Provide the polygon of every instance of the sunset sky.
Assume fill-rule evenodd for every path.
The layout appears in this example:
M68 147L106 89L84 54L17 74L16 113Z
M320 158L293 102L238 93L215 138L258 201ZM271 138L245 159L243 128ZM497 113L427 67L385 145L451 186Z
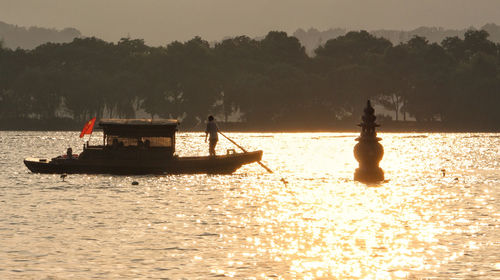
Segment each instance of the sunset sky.
M122 37L143 38L150 45L164 45L175 40L184 41L198 35L207 40L219 40L227 36L246 35L253 37L265 35L269 30L280 30L292 33L299 28L307 29L313 27L322 30L337 27L351 29L387 29L408 30L423 26L437 26L446 28L463 29L471 26L480 27L487 23L500 23L500 1L496 0L321 0L306 1L302 0L256 0L248 1L226 0L72 0L0 0L0 21L21 26L37 26L61 29L67 27L73 27L81 31L84 36L94 36L111 41L115 41Z

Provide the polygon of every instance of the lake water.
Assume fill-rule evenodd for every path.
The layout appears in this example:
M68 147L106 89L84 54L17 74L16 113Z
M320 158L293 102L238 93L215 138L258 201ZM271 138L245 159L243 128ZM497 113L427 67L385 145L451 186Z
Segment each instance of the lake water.
M84 143L75 132L3 132L0 139L0 279L204 279L215 278L256 279L500 279L500 134L379 134L386 153L380 165L384 170L387 182L368 186L351 180L357 164L352 153L356 133L227 133L229 137L249 150L263 149L263 162L276 172L269 174L258 164L246 165L232 175L216 176L203 175L125 176L99 175L70 175L63 181L56 175L32 174L22 163L23 158L31 156L53 157L64 153L70 145L77 154ZM177 150L179 155L204 155L209 153L202 133L178 133ZM217 148L218 154L234 147L230 142L221 139ZM91 141L97 143L103 136L96 132Z

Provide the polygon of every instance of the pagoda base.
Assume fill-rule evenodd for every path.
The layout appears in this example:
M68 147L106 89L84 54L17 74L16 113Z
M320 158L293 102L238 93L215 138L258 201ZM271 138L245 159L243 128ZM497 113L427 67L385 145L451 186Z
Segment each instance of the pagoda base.
M367 183L374 183L384 181L384 172L381 168L377 167L372 167L374 168L365 169L357 168L355 171L354 176L354 180L357 181Z

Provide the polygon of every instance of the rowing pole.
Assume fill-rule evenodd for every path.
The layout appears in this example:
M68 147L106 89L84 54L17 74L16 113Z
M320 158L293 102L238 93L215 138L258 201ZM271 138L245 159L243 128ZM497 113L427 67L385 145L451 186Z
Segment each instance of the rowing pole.
M243 147L239 145L234 141L221 132L219 131L217 132L220 134L228 140L234 144L244 152L247 153L247 152ZM265 165L260 161L257 161L258 165L259 164L270 173L274 173L273 172L270 168Z

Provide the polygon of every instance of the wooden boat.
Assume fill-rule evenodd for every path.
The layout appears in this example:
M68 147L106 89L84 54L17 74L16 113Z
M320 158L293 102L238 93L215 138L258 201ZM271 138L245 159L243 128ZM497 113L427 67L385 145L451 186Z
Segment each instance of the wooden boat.
M233 150L228 150L227 154L214 156L179 157L175 155L175 136L178 126L178 120L160 119L104 119L98 122L104 133L103 144L94 146L85 143L82 153L74 156L71 151L66 155L50 159L38 158L27 158L23 161L29 170L36 173L55 173L120 174L178 174L189 173L228 174L232 173L243 165L260 161L262 157L262 151L258 151L238 153Z

